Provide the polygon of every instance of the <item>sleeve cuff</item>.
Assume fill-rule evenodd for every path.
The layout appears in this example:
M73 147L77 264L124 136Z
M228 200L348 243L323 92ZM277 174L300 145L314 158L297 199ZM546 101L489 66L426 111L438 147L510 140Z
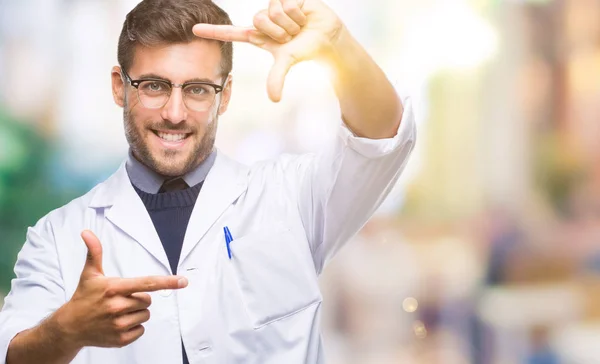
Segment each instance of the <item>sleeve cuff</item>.
M403 107L403 113L400 125L395 136L391 138L377 139L372 139L355 136L349 128L343 122L340 126L338 136L342 138L344 144L363 156L367 158L376 158L385 156L397 150L403 149L402 147L408 144L414 144L416 139L416 130L414 113L410 97L402 99Z

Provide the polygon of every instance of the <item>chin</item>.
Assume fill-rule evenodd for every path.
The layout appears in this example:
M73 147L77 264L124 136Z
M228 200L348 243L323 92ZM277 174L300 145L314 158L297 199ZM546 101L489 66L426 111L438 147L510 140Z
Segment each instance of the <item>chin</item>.
M161 163L156 167L158 167L156 172L157 172L162 175L170 177L178 177L183 175L188 172L188 170L187 165L181 165L181 163L171 164L167 162L163 163Z
M179 155L166 155L163 152L152 155L151 160L151 168L156 172L162 175L171 177L175 177L180 176L186 173L189 165L187 156Z

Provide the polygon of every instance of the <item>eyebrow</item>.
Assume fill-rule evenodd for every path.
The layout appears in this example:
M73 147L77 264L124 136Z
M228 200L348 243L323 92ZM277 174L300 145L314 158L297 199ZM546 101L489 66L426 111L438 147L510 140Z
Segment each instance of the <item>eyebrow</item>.
M167 82L171 82L170 80L157 74L153 73L148 73L140 75L138 79L155 79L162 80ZM206 83L217 84L216 82L208 78L194 78L184 81L183 84L194 82L199 82Z

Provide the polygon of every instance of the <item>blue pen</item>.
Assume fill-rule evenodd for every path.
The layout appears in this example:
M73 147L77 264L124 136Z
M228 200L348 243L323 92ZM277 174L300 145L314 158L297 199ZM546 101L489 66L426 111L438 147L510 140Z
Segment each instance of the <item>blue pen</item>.
M227 251L229 259L231 259L231 255L230 244L233 240L229 229L226 225L224 228L224 233L226 244Z

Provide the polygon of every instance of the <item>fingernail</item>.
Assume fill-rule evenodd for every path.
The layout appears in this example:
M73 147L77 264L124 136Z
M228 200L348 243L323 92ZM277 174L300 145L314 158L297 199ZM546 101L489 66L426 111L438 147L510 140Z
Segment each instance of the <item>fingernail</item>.
M178 280L178 286L179 288L183 288L187 287L188 283L188 280L186 278L182 278Z

